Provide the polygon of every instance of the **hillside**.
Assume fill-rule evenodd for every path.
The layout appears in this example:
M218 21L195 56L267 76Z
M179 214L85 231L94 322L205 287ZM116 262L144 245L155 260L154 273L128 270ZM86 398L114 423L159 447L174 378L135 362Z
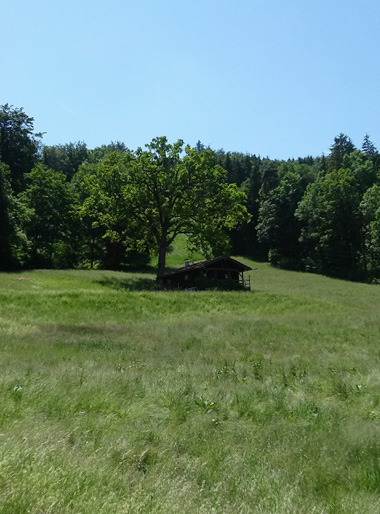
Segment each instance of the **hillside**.
M360 513L380 512L380 406L379 383L380 287L279 270L262 263L244 261L257 270L251 272L252 293L210 292L192 293L154 291L154 274L98 271L34 271L15 274L0 274L0 449L0 512L165 513L191 512L210 513ZM170 256L169 266L182 265L183 251Z

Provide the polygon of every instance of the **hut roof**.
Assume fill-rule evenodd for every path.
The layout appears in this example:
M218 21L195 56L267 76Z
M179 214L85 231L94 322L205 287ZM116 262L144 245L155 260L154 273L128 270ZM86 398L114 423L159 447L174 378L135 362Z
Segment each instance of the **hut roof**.
M230 257L226 256L220 256L215 258L203 261L198 262L194 264L182 267L174 271L161 275L157 280L170 277L193 270L197 269L201 269L209 267L218 262L224 260L231 264L231 267L240 271L248 271L252 270L252 268Z

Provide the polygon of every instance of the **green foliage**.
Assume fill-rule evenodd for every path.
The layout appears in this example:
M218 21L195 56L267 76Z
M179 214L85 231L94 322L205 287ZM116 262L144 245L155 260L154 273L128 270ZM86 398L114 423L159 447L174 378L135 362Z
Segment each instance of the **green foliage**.
M1 268L5 270L12 267L13 256L12 253L12 244L11 240L15 230L15 228L12 224L10 210L11 210L12 194L9 178L9 172L7 168L4 164L0 163L0 258Z
M366 191L360 205L360 209L363 217L364 227L365 254L364 255L368 269L369 276L371 279L380 278L380 185L374 185Z
M15 108L8 104L0 106L0 160L9 166L12 187L15 192L19 192L25 187L25 180L24 175L31 171L37 160L37 156L40 143L41 134L34 134L33 119L25 114L22 109Z
M26 233L30 243L30 262L35 266L40 266L67 265L72 267L73 263L70 258L70 254L74 253L72 258L75 259L75 251L70 251L71 246L75 245L75 241L78 237L77 231L76 200L75 196L63 173L44 168L42 164L38 164L31 172L26 175L27 185L25 190L20 196L22 203L29 212L29 216L24 223Z
M261 177L261 188L265 195L269 191L277 186L279 181L278 172L279 163L268 159L267 159L262 162L260 167Z
M305 260L306 268L329 274L335 274L352 278L358 277L361 271L360 264L362 247L361 226L361 215L359 207L361 198L359 185L353 170L340 168L318 178L315 183L309 185L304 196L299 204L296 214L304 226L302 230L302 240L306 247L306 256Z
M226 182L225 171L219 166L215 166L215 159L211 151L198 152L187 146L183 158L183 141L168 145L166 138L156 138L148 145L146 150L138 149L136 153L112 154L98 165L96 173L85 179L87 197L83 203L82 215L92 218L92 228L104 227L103 237L122 244L126 247L141 249L154 248L159 254L158 273L162 273L165 267L166 255L172 243L179 234L187 234L190 250L201 249L206 256L212 252L222 253L228 243L228 231L240 221L247 218L246 209L244 205L245 195L233 185Z
M48 146L43 146L42 151L42 162L46 168L62 172L69 182L78 170L80 165L84 163L90 154L85 143L83 142L78 142L76 143L69 143L64 145Z
M13 194L10 181L10 175L8 167L0 162L0 269L4 271L15 268L23 262L27 248L27 241L21 227L27 216L27 212L23 207L18 199Z
M128 153L129 151L125 144L119 141L111 142L110 144L97 147L89 151L87 157L87 162L91 164L96 164L102 161L110 154L115 152L120 153Z
M378 274L375 223L370 229L370 223L374 221L374 212L369 222L361 216L366 208L365 193L378 183L378 151L366 134L363 144L363 152L356 150L350 138L341 132L334 140L329 157L311 157L283 162L246 156L252 165L248 179L241 183L241 188L247 195L247 209L251 216L251 223L244 222L238 230L231 231L233 250L236 254L254 255L258 258L267 258L275 266L294 269L302 269L359 280L374 280ZM216 155L219 162L223 165L232 181L234 170L242 169L243 155L231 152L217 151Z
M284 267L296 268L300 263L300 246L299 242L301 226L295 214L298 204L302 198L308 181L303 179L312 173L309 166L296 164L287 164L280 167L280 181L278 186L266 193L263 188L261 192L259 215L257 229L258 238L260 242L265 243L269 246L269 259L272 264Z
M127 250L134 247L134 231L136 224L130 208L130 203L125 199L124 191L127 185L128 177L127 169L129 161L134 158L130 153L123 154L113 152L95 166L91 165L86 168L87 172L83 176L82 186L83 202L80 208L80 216L86 227L89 237L91 261L97 256L96 248L104 248L103 264L107 267L118 268L125 257Z
M328 161L328 166L330 170L336 170L340 169L343 165L343 161L344 157L350 154L355 150L355 146L353 144L351 140L347 135L341 133L336 137L334 139L334 144L330 148L331 152Z
M216 163L222 166L227 172L227 179L229 183L236 183L239 187L245 180L249 179L252 173L252 169L260 159L254 155L244 154L236 152L229 152L225 153L222 149L215 153Z
M344 168L350 169L355 177L358 185L359 191L362 195L369 188L377 181L377 175L375 167L373 161L369 160L366 155L358 150L354 150L353 152L343 158Z
M18 266L73 266L122 269L148 261L150 254L158 254L158 274L164 273L167 255L180 234L186 241L185 257L235 253L269 260L274 266L314 271L356 280L380 281L377 193L379 182L380 157L377 148L366 133L361 151L356 149L350 138L342 133L335 137L328 156L307 157L280 161L249 154L206 148L199 140L194 149L185 146L182 140L170 145L165 137L155 138L143 149L131 151L120 141L90 149L82 142L41 147L41 134L34 134L33 119L21 110L6 104L0 107L0 160L9 168L0 167L0 262L3 269Z
M368 157L372 157L379 152L378 151L378 150L370 139L368 134L366 134L363 140L362 149L362 150Z

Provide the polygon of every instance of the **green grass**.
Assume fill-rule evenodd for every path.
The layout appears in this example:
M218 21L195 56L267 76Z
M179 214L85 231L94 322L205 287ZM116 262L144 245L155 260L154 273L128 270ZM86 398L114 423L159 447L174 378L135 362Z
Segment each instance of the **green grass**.
M183 267L186 261L195 262L203 259L203 255L198 252L190 252L187 248L186 241L186 237L181 234L175 239L175 245L172 250L172 251L167 254L166 263L167 268L176 268ZM156 265L158 261L158 258L152 258L151 261L152 265Z
M35 271L16 274L0 274L0 513L94 513L307 513L380 513L380 287L339 281L319 276L276 270L263 263L245 262L258 269L251 272L252 292L213 292L191 293L154 291L154 275L96 271ZM182 265L183 254L173 253L171 265Z

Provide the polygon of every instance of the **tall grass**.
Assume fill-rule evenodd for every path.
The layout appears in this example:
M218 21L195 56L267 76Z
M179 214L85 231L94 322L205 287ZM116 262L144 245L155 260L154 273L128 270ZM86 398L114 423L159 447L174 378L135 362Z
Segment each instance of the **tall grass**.
M380 288L273 269L264 264L250 263L259 269L252 272L253 293L187 293L154 291L154 276L96 271L42 271L0 275L0 512L163 513L380 513L380 395L379 350L380 322L378 311Z

